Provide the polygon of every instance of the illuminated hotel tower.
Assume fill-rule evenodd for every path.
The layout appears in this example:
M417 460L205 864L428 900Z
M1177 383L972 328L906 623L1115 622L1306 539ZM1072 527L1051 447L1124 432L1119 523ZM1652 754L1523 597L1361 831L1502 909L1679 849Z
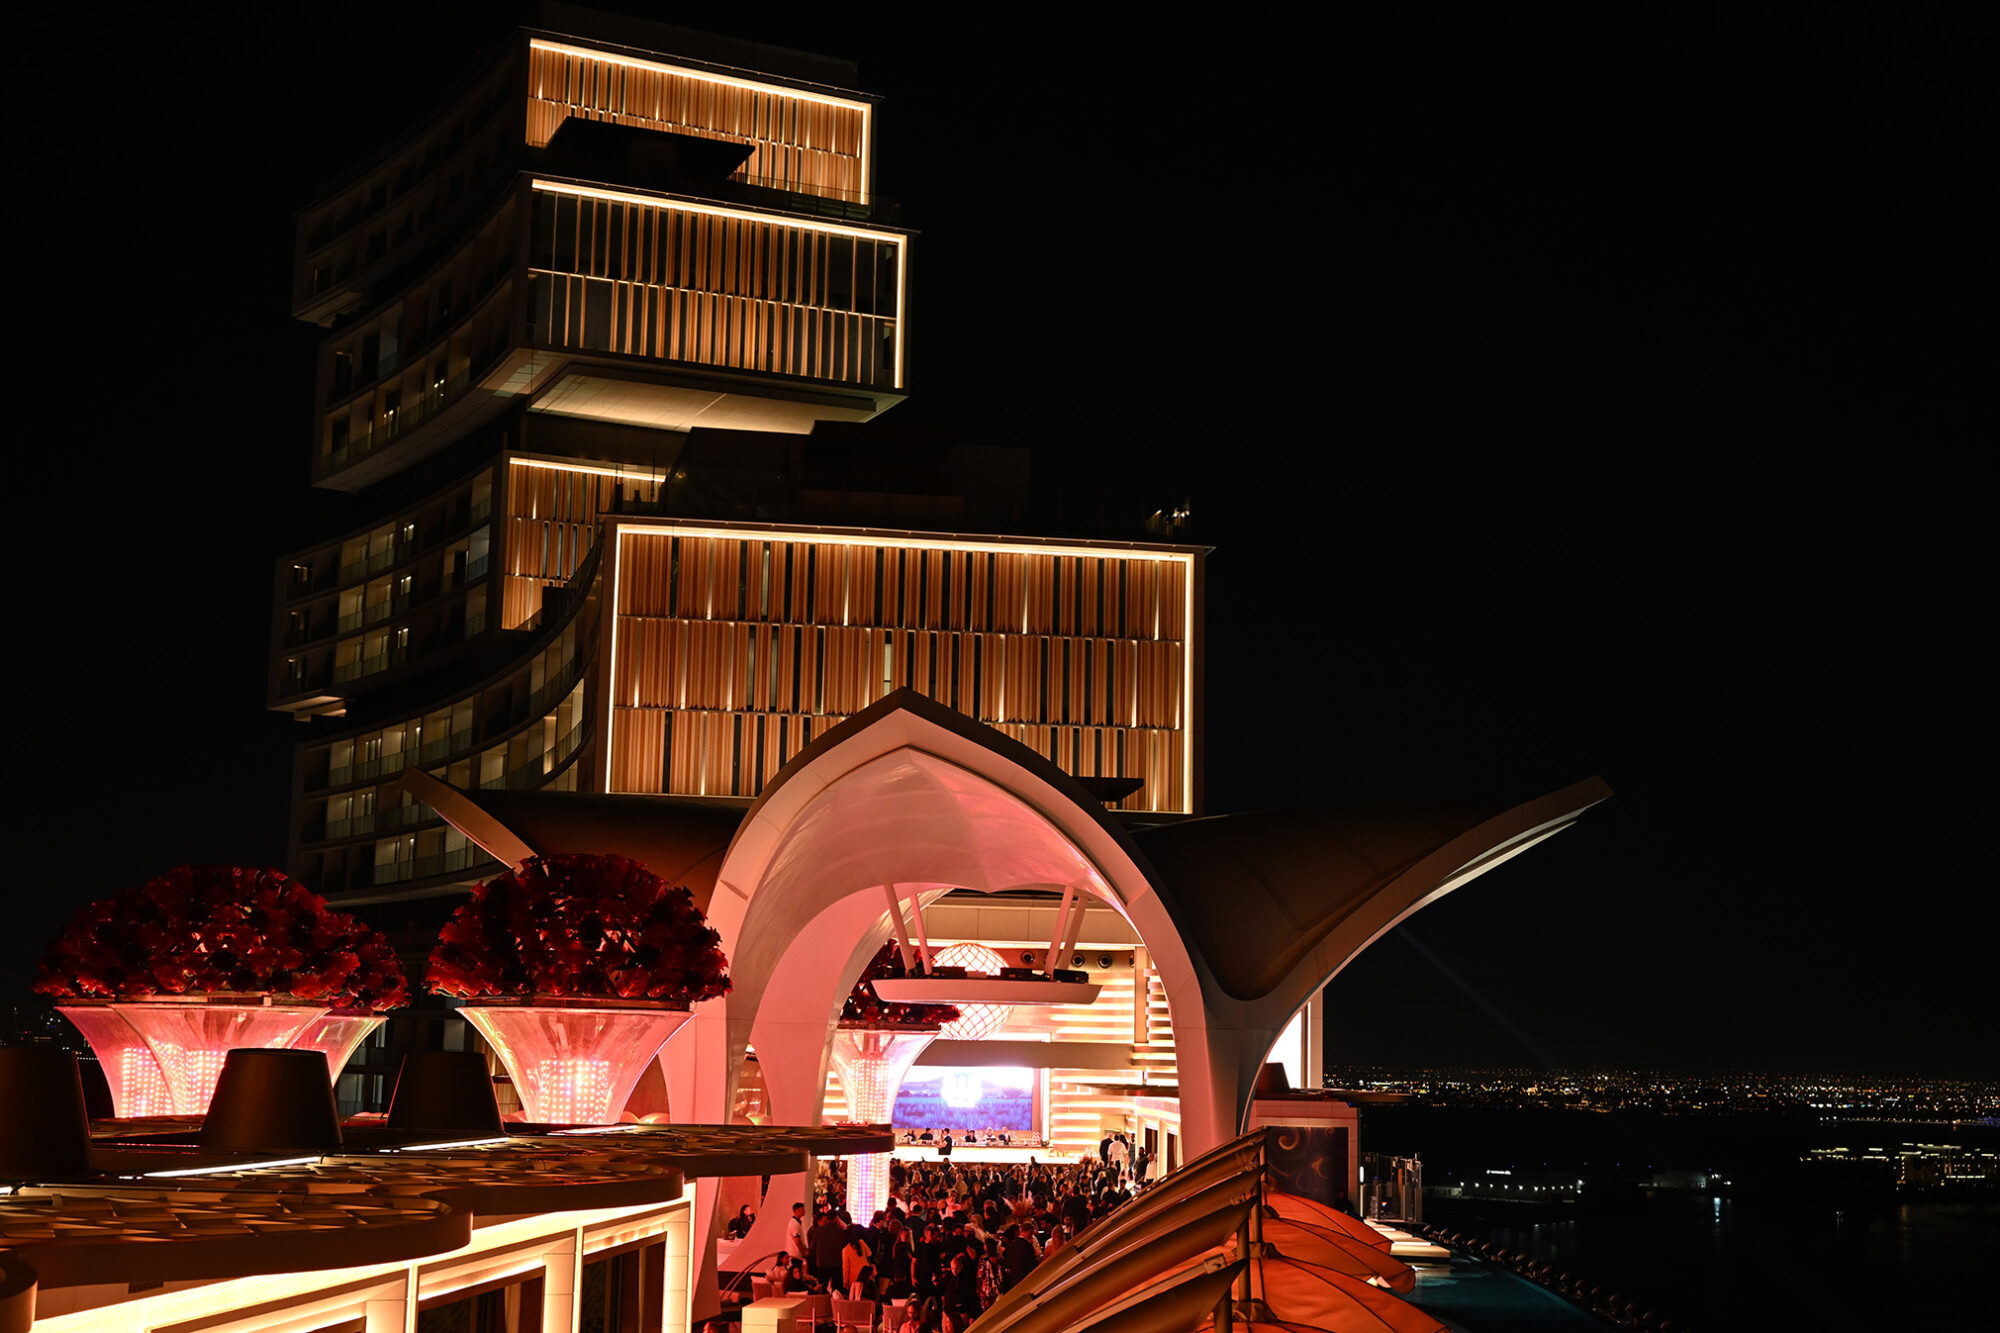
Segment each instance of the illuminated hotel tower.
M494 862L399 783L415 767L456 787L640 794L744 806L815 736L906 685L1026 743L1134 817L1199 811L1200 550L1175 543L1180 517L1146 505L1112 538L1002 536L1033 521L1023 453L939 443L865 423L903 399L911 234L873 191L876 109L849 63L561 7L563 33L522 28L443 109L300 213L294 313L322 327L311 451L312 483L355 495L351 529L286 557L278 565L271 704L303 722L295 763L291 867L308 885L419 939Z

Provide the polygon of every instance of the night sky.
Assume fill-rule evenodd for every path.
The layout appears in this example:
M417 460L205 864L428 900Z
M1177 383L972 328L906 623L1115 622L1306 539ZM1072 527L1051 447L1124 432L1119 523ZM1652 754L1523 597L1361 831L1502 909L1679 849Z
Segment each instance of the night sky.
M1033 449L1039 479L1188 493L1209 561L1207 777L1210 811L1392 799L1525 799L1597 772L1618 792L1577 827L1427 910L1364 955L1333 987L1328 1056L1339 1062L1553 1064L2000 1076L1990 1031L1991 820L1992 420L1974 430L1972 381L1991 383L1991 328L1972 292L1991 250L1974 210L1990 177L1970 30L1813 14L1813 29L1571 26L1373 30L1334 24L1235 33L973 10L962 23L780 7L677 21L862 60L864 88L882 93L878 183L921 231L911 268L910 400L888 418ZM350 521L305 486L313 332L287 318L293 210L419 112L505 30L498 3L421 8L253 7L82 27L48 13L17 44L15 376L18 540L15 908L0 986L17 995L42 944L75 906L187 860L282 861L292 724L263 710L273 559Z

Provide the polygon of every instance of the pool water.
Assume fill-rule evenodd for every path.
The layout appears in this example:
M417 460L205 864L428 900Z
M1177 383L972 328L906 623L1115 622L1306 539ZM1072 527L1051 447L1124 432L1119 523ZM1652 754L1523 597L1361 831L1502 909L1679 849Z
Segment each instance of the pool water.
M1442 1264L1419 1266L1417 1287L1407 1300L1465 1333L1569 1333L1602 1333L1617 1326L1523 1277L1488 1262L1454 1251L1448 1268Z

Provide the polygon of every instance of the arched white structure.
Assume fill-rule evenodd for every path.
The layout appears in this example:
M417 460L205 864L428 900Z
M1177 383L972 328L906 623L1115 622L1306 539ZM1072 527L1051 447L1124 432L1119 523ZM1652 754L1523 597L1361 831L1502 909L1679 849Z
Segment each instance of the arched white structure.
M1180 1075L1180 1127L1192 1156L1233 1139L1243 1128L1258 1069L1293 1013L1362 949L1413 912L1565 827L1610 791L1594 778L1519 806L1293 810L1189 820L1129 831L1056 765L1008 737L908 689L890 695L807 746L743 814L719 857L716 845L733 811L650 798L419 791L419 795L495 854L589 850L659 858L680 866L731 958L732 994L700 1007L663 1058L676 1122L726 1122L746 1048L755 1046L775 1124L817 1124L832 1032L842 1004L885 932L889 895L927 897L957 889L1071 888L1107 903L1129 923L1158 972L1168 1000ZM803 1196L804 1181L775 1182L744 1253L761 1255L782 1245L788 1188ZM713 1260L707 1261L698 1309L713 1305ZM712 1207L697 1207L697 1221L713 1227Z

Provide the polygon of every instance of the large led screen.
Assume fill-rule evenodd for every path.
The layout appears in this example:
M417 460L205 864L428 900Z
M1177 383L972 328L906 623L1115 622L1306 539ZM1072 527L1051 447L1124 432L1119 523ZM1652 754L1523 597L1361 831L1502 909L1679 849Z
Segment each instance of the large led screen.
M897 1128L971 1130L1034 1134L1038 1096L1036 1070L1021 1068L923 1066L911 1069L900 1087L894 1104L892 1124Z

